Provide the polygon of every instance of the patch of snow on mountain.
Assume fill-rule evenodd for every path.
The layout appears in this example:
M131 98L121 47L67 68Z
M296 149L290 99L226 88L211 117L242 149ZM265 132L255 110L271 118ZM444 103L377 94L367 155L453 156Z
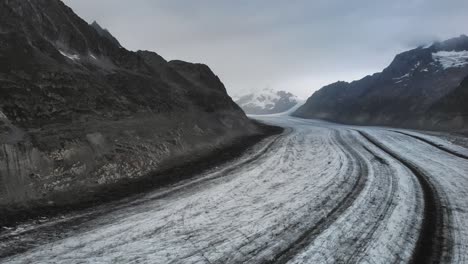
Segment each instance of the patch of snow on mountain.
M417 61L413 67L407 73L403 75L398 77L392 78L392 80L394 80L396 84L405 81L413 75L420 67L422 65L421 61ZM427 68L425 69L420 70L422 71L428 71Z
M7 117L1 110L0 113L0 119L7 119Z
M75 60L79 60L80 58L80 56L79 55L71 54L65 52L61 50L58 51L61 53L62 57L63 56L75 61Z
M423 49L427 49L432 47L434 44L434 42L431 42L420 46L419 48Z
M397 83L401 81L402 81L402 79L410 77L410 73L408 73L399 77L393 78L393 80L399 81Z
M459 67L462 67L468 64L468 51L438 51L440 52L432 53L432 55L433 59L441 64L444 69Z
M418 68L421 64L421 63L419 60L415 65L412 70L414 70Z

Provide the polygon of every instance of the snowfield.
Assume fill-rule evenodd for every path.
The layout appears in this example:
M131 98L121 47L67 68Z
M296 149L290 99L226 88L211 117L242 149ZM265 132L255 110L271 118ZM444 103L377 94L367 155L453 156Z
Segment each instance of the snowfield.
M189 180L147 194L129 198L84 211L4 230L0 235L0 262L5 263L431 263L468 263L468 159L464 156L468 151L439 138L412 131L367 127L344 126L320 121L299 119L286 116L274 115L257 118L265 122L286 127L286 133L265 140L237 159Z
M468 64L468 51L440 51L432 54L433 60L439 62L442 66L445 69L457 67L462 67Z

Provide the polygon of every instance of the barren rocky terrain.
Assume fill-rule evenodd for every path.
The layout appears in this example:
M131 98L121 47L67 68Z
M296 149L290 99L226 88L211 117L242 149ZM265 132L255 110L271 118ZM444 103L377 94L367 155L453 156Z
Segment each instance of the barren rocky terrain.
M118 186L159 174L164 171L201 159L216 150L231 146L241 139L263 135L263 129L252 123L228 95L223 84L207 65L178 61L167 61L156 53L148 51L131 52L122 47L110 33L95 23L89 25L59 0L40 0L34 1L8 0L0 3L0 222L5 221L8 215L38 207L65 206L81 202L101 193L103 187Z

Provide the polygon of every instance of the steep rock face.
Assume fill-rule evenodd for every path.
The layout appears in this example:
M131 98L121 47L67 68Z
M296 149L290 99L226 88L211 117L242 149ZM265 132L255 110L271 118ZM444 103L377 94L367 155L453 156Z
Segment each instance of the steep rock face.
M257 92L252 93L242 96L234 101L248 114L257 114L257 115L281 113L287 111L295 106L299 103L298 98L291 93L284 91L276 91L268 88Z
M139 178L195 159L217 148L222 147L241 137L260 133L259 129L252 123L226 93L224 86L206 65L178 62L167 62L155 53L146 51L130 52L79 18L73 11L58 0L6 0L0 2L0 113L0 207L29 206L34 203L65 203L73 200L74 195L85 195L99 187Z
M391 64L381 72L350 83L344 82L338 82L324 87L312 95L303 106L293 114L298 117L323 119L345 123L365 125L382 125L429 129L445 129L449 127L439 127L436 122L426 117L432 105L454 90L468 73L468 37L463 35L457 38L434 44L428 47L420 47L397 55Z
M95 21L91 24L91 25L97 32L100 36L104 37L111 41L114 45L121 47L121 46L119 42L107 29L103 28Z
M467 123L468 125L468 75L456 89L451 92L442 98L431 107L427 116L428 122L432 122L435 124L433 126L441 127L446 129L450 129L463 130L464 132L468 132Z

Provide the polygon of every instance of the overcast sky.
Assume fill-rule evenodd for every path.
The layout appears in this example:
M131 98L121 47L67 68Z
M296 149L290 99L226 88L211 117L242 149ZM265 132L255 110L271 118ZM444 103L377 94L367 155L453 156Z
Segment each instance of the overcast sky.
M232 96L268 87L290 91L305 98L324 85L340 80L350 81L381 70L389 64L396 53L432 42L468 33L468 0L390 0L386 1L372 0L288 0L133 0L64 0L83 18L89 22L95 20L103 27L107 28L127 49L134 50L142 49L155 51L168 60L177 59L208 64L224 83Z

